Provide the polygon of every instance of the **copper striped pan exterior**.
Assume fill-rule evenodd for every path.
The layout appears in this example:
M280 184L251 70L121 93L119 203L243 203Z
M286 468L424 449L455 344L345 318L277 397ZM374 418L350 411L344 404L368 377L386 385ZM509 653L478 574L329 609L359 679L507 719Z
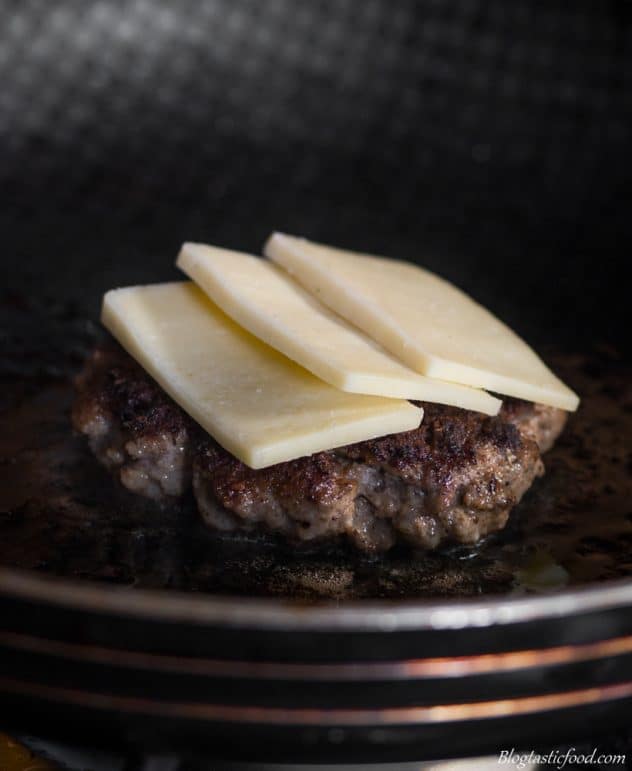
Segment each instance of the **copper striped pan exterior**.
M0 710L14 728L33 730L33 720L54 737L109 744L130 743L166 748L196 747L232 757L278 760L415 759L481 752L575 735L588 720L592 730L626 724L632 703L632 584L625 582L551 596L454 603L360 603L335 607L203 598L160 592L117 590L0 570Z

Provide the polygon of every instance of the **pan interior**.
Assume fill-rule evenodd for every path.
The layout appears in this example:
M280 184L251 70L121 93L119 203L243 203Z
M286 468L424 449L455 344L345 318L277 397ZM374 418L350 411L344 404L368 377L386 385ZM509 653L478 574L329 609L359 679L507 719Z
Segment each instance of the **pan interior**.
M0 564L63 576L140 587L167 588L218 595L263 596L315 601L328 600L447 598L542 592L632 576L632 529L630 463L626 447L632 421L628 371L615 350L601 349L579 355L548 352L547 359L562 378L583 396L582 407L571 419L556 447L545 456L546 476L537 482L512 514L506 530L473 549L459 547L430 554L401 547L380 558L362 557L343 547L296 549L265 537L219 538L199 522L192 500L166 508L142 500L113 485L107 473L98 466L81 439L72 435L69 419L73 375L94 338L93 327L71 313L61 312L57 321L63 345L54 357L44 348L51 335L34 334L37 314L29 313L28 325L13 324L16 333L2 368L3 390L0 419Z

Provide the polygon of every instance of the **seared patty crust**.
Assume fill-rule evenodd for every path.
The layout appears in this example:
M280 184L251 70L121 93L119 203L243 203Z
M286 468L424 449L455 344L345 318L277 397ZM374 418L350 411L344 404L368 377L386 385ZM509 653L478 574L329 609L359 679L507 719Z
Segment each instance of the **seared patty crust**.
M196 423L172 401L147 373L121 348L112 343L95 349L76 381L76 396L72 411L72 422L77 431L87 436L90 448L100 462L115 474L123 485L131 491L156 500L180 497L190 487L193 447L204 434Z
M567 415L561 410L507 398L498 417L424 402L424 420L418 429L346 446L255 471L221 447L181 410L133 359L115 344L96 349L77 381L77 395L72 414L74 427L87 437L95 456L131 491L151 498L168 500L181 496L192 483L199 511L210 527L227 532L262 530L277 533L294 542L345 538L363 552L386 551L399 540L430 550L445 542L472 544L505 526L510 511L544 469L540 454L552 445L563 427Z

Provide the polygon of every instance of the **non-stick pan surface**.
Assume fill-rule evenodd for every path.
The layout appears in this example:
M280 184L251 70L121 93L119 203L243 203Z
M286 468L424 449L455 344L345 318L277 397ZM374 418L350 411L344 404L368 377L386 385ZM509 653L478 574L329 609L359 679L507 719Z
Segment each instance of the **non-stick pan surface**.
M625 723L631 704L629 373L622 355L629 338L629 263L632 123L630 3L426 0L269 0L188 0L0 2L0 233L2 237L0 400L0 724L91 743L202 748L208 755L315 760L445 756L572 739ZM474 551L454 550L431 555L401 550L373 562L344 550L296 552L269 541L221 542L203 529L188 503L173 511L149 506L116 489L69 430L70 380L96 338L99 297L113 286L174 279L173 258L182 239L199 240L256 252L273 228L348 247L415 260L461 286L524 336L581 395L583 405L546 461L548 471L514 512L507 530Z

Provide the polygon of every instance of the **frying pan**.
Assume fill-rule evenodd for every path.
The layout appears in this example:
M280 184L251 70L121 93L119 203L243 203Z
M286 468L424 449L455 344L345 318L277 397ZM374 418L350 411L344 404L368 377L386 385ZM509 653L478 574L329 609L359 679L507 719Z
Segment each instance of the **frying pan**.
M626 194L630 180L629 4L551 3L387 2L181 2L177 8L148 0L89 3L65 1L49 5L1 2L10 23L1 25L0 226L4 237L0 441L0 723L8 729L110 746L196 749L214 756L263 760L377 760L443 757L554 743L627 725L632 698L632 586L629 442L630 410L626 288L619 271L632 239ZM473 550L453 549L430 555L402 548L373 561L339 547L323 551L291 550L270 539L226 541L203 530L188 500L171 509L157 509L115 488L68 427L72 377L100 333L96 321L100 295L113 286L174 278L172 259L181 240L203 240L256 252L272 228L418 262L462 286L527 338L583 398L583 405L546 461L548 472L514 512L507 530Z

